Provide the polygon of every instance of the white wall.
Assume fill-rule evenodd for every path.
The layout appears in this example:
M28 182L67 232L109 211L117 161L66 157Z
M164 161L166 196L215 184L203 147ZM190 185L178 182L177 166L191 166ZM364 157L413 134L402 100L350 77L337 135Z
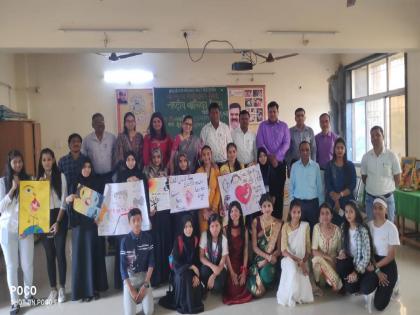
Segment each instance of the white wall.
M17 55L17 64L19 83L24 86L39 87L39 93L31 92L27 94L30 114L31 118L40 122L42 130L42 146L50 146L59 156L67 152L67 136L74 131L84 135L91 131L90 118L93 112L102 112L105 116L107 131L116 132L116 111L114 90L122 86L106 84L102 78L104 70L122 68L138 67L152 71L155 75L154 81L146 85L132 87L174 87L266 84L267 101L276 100L280 105L280 118L290 124L294 123L294 108L302 106L307 110L307 124L312 126L316 132L320 131L318 124L318 115L329 108L327 79L336 70L338 58L334 55L304 55L267 65L260 65L255 68L256 72L265 71L276 72L273 76L255 76L254 81L250 83L250 77L233 77L228 75L232 61L238 60L238 55L224 54L208 54L200 63L191 63L186 54L147 54L130 59L114 62L107 61L107 57L94 54L32 54L30 55Z
M15 86L15 59L13 54L0 54L0 105L5 105L14 110L16 109ZM10 89L4 85L12 86L12 89Z
M420 88L419 84L420 80L420 52L419 51L415 52L411 52L407 53L407 89L408 115L407 113L408 121L408 156L414 156L420 159L420 143L419 139L420 133L419 127L420 111Z

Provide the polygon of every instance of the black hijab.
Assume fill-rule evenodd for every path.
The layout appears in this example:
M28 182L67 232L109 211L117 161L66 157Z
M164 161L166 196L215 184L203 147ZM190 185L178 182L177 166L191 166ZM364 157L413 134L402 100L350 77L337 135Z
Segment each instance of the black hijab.
M174 248L174 260L178 261L178 262L190 265L194 263L195 254L196 250L196 243L194 233L189 237L185 235L184 230L185 226L189 221L193 226L193 219L191 215L187 214L182 217L182 227L179 228L182 229L181 233L175 241ZM180 253L179 248L179 238L182 238L183 244L182 254Z
M134 176L140 179L141 181L143 178L142 173L138 168L138 162L136 158L136 156L133 151L130 151L125 154L124 159L123 168L117 174L117 183L120 183L127 182L127 179ZM128 168L126 162L129 156L132 156L135 160L135 165L132 170Z
M267 160L266 164L264 165L259 162L260 153L265 153L267 156L267 152L265 148L264 147L260 147L259 149L258 147L257 156L258 163L260 166L261 172L263 179L263 181L265 185L269 185L270 166L268 159Z

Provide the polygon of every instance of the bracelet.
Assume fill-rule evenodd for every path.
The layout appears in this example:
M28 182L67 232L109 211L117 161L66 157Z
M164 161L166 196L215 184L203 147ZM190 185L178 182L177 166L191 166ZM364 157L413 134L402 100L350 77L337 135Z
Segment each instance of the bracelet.
M377 274L381 271L380 268L376 267L375 272Z
M242 266L240 267L240 271L241 273L245 272L245 274L248 274L248 268L246 266Z

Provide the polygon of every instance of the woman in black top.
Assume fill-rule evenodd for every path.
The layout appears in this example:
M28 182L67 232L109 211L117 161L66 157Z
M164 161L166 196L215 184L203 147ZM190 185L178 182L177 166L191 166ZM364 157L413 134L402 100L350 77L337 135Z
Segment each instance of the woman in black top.
M72 206L69 208L70 214L70 223L72 227L72 301L81 300L89 302L94 298L99 299L99 292L108 290L108 286L105 262L105 245L104 238L98 236L98 231L97 226L94 220L75 211ZM98 192L100 183L95 175L91 161L88 158L84 163L78 180L72 190L72 194L65 199L67 203L72 204L76 196L77 186L80 184Z

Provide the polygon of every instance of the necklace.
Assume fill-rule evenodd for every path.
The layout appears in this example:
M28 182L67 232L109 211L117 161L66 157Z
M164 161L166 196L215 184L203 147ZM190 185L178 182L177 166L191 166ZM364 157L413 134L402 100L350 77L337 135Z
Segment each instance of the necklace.
M265 219L261 218L261 224L263 229L264 235L267 240L271 238L272 234L273 227L275 223L274 222L273 220L270 224L270 228L268 234L266 232L266 226L264 222L264 220Z

